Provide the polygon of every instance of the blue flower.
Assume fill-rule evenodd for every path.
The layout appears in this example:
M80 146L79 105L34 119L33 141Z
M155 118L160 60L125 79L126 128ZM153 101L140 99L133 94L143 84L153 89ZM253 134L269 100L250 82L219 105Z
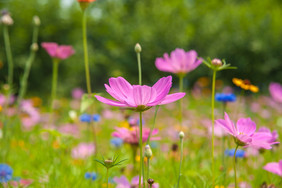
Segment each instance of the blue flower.
M93 117L93 121L95 122L99 122L101 118L102 117L98 114L94 114Z
M97 179L97 174L95 172L89 173L91 172L86 172L84 177L86 178L84 179L91 179L93 181Z
M218 93L215 95L215 100L219 102L232 102L236 101L236 97L235 94L231 93L232 94Z
M113 146L118 148L119 147L123 144L123 140L121 138L117 138L115 137L111 139L110 142Z
M80 121L82 122L86 122L90 123L92 119L91 115L87 114L82 114L80 117Z
M238 158L242 158L245 157L245 151L243 150L238 149L236 152L236 156L234 157ZM231 150L226 149L225 151L225 155L233 157L234 155L235 149L229 149Z
M9 166L5 164L0 164L0 183L8 182L8 181L12 179L13 169Z

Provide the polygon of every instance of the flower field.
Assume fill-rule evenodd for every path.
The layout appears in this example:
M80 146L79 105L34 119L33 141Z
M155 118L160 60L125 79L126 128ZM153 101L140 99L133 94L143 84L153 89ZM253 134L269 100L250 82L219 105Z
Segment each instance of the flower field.
M253 79L235 77L229 80L220 75L240 72L241 67L226 59L204 57L195 49L174 48L160 56L154 55L155 62L143 62L144 53L149 50L138 41L130 45L136 61L131 63L136 72L135 79L129 79L126 74L117 72L99 85L93 84L93 76L91 70L97 68L91 63L93 54L89 44L89 38L96 37L86 33L92 29L87 22L89 12L96 0L75 0L81 12L81 28L77 28L81 36L79 49L69 43L63 44L56 42L56 38L52 41L43 41L40 36L42 21L37 15L32 18L32 42L18 84L14 79L19 77L13 50L14 46L11 42L10 32L14 25L13 14L6 9L1 12L1 28L3 35L3 61L5 68L5 75L1 77L0 89L0 187L8 188L13 187L80 188L84 187L105 188L250 188L282 188L282 151L280 142L282 134L282 83L274 79L267 83L259 84ZM52 66L49 82L48 93L40 91L35 97L30 92L30 77L39 54L43 53ZM73 85L67 80L61 81L64 65L74 56L79 56L80 64L84 70L83 74L73 74L72 78L83 80L84 85ZM145 70L149 68L162 72L162 77L154 78L152 83L147 80ZM198 77L191 84L188 76L201 69L203 76ZM66 98L60 93L66 84L71 88ZM37 79L43 78L43 73Z

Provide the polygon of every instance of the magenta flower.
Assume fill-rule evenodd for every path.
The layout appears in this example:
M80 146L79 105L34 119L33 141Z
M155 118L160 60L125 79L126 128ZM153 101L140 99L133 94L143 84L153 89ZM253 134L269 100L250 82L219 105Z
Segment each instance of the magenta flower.
M163 58L157 58L155 62L155 65L160 71L169 72L176 74L186 74L191 71L198 67L202 62L202 60L201 59L197 59L197 52L193 50L186 52L182 49L180 49L178 48L171 52L170 57L169 56L167 53L165 53Z
M72 157L75 159L85 159L89 157L94 154L95 150L95 147L93 143L80 143L79 145L72 149Z
M129 188L138 187L139 183L139 181L138 176L133 177L130 183L125 176L121 176L120 178L116 177L113 178L113 181L117 184L116 188ZM154 183L152 186L152 188L159 188L159 184L158 183ZM142 182L142 177L141 180Z
M124 141L123 142L134 145L138 145L139 143L139 127L133 127L130 129L125 128L121 128L115 127L115 129L116 131L111 134L113 135L111 136L120 138ZM145 127L143 127L142 132L142 142L146 142L148 138L150 133L150 129ZM150 140L160 140L160 137L154 137L157 133L158 135L158 130L156 129L154 129L151 134L152 138L151 136Z
M273 136L269 133L265 132L255 132L256 130L256 124L249 118L241 118L237 121L236 126L234 124L230 119L227 113L225 113L225 119L220 119L216 120L216 124L217 124L224 128L227 133L231 134L234 138L237 145L242 146L246 146L260 147L266 149L272 149L271 144L275 144L279 142L270 142L271 137Z
M269 91L271 95L274 100L280 103L282 103L282 85L278 83L270 83L269 87Z
M263 168L268 171L276 174L282 177L282 160L280 160L280 161L276 163L277 162L273 162L266 164Z
M260 127L257 132L264 132L268 133L272 135L271 140L270 138L269 142L273 142L277 141L279 136L276 130L275 130L271 132L271 130L266 127Z
M73 50L72 46L64 45L59 46L57 43L51 42L44 42L40 45L46 50L49 55L53 58L61 59L62 60L67 59L67 58L75 53L74 48Z
M164 77L158 80L152 87L145 85L132 85L123 78L122 77L112 78L109 79L109 85L105 84L106 90L111 96L118 101L111 100L97 95L94 96L101 102L109 105L121 107L125 107L139 111L144 111L154 106L159 105L167 104L175 101L185 96L185 93L180 93L168 94L170 89L172 85L172 76L167 76L169 77Z

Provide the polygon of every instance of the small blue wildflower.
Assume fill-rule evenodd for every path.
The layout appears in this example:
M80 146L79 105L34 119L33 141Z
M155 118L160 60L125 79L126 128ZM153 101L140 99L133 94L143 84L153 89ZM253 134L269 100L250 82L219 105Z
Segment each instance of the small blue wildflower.
M98 114L94 114L93 117L93 121L95 122L99 122L101 118L102 117Z
M92 172L86 172L84 177L86 178L84 179L91 179L93 181L97 179L97 174L94 172L90 173Z
M238 158L242 158L245 157L245 151L243 150L238 149L236 152L236 156L234 157ZM225 151L225 155L233 157L234 155L235 149L229 149L231 150L226 149Z
M232 94L218 93L215 95L215 100L219 102L232 102L236 101L236 97L235 94L231 93Z
M123 140L120 138L115 137L110 140L111 145L113 145L113 146L118 148L123 144Z
M87 114L82 114L80 117L80 121L82 122L86 122L90 123L92 119L91 115Z
M0 164L0 183L5 183L12 179L13 169L9 166L6 164Z

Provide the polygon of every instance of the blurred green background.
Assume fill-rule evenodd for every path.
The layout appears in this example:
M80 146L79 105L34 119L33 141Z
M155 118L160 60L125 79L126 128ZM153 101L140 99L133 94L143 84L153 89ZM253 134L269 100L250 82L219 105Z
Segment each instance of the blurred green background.
M138 41L143 49L142 54L143 78L145 84L151 84L162 76L168 75L168 73L159 72L155 67L154 63L156 58L162 56L165 51L169 53L178 47L187 50L195 49L200 57L223 58L234 66L238 66L238 70L230 70L219 73L219 78L230 84L233 77L248 79L254 84L266 90L270 81L282 82L282 0L172 0L97 0L88 8L88 40L92 87L94 91L103 91L103 84L112 76L123 76L132 83L138 83L136 55L133 48ZM0 0L0 9L5 8L9 10L14 20L14 25L9 28L11 39L11 43L15 66L15 87L17 88L24 69L24 65L28 57L32 34L32 17L37 14L41 19L39 42L56 42L60 44L72 45L76 51L75 55L60 63L58 89L61 95L68 96L72 88L77 87L86 88L85 83L81 24L82 14L76 0ZM30 74L28 90L28 95L49 95L51 82L52 64L50 58L44 49L40 48ZM0 70L0 77L1 83L5 83L7 78L7 63L4 48L2 26L0 26L0 60L3 66ZM191 87L196 79L202 76L210 76L209 70L202 64L200 67L186 76L186 87ZM178 82L176 77L173 82Z

